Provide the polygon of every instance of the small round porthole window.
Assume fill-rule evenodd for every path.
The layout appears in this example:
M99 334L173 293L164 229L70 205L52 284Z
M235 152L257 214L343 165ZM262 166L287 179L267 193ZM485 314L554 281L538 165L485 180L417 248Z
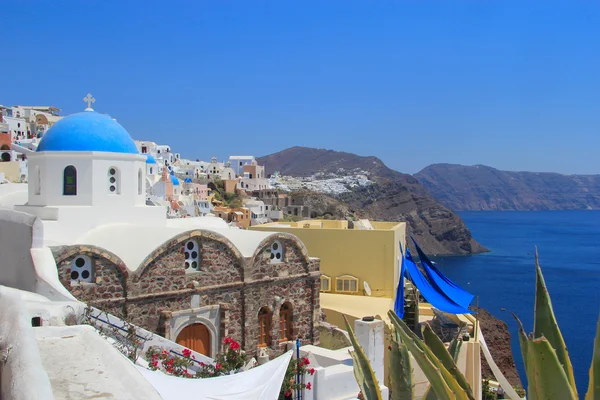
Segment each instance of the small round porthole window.
M80 282L89 283L93 282L93 267L91 259L85 255L77 255L71 263L71 272L70 277L72 283L76 283Z
M108 171L108 183L109 193L112 194L117 194L120 192L119 187L120 184L119 179L119 172L117 168L115 167L111 167Z
M190 240L185 243L183 250L185 259L184 265L186 272L195 272L200 270L200 251L198 242L194 240Z
M270 261L273 263L283 262L283 247L279 241L275 241L271 244L270 251Z

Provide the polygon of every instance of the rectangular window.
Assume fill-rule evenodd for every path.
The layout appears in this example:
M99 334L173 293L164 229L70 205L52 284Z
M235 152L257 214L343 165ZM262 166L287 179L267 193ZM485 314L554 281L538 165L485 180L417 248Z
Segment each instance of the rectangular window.
M320 280L321 286L320 290L326 292L330 291L331 289L331 280L329 277L325 276L321 276L321 282Z
M358 279L352 276L343 276L336 279L336 291L344 293L353 293L358 292Z

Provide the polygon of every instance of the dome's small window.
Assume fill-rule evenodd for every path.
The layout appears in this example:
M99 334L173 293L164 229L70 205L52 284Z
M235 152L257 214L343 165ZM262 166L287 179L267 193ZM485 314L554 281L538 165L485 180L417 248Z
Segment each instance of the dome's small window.
M75 167L70 165L64 169L63 176L63 195L68 196L73 196L77 195L77 171Z
M280 242L278 241L274 241L271 246L269 251L270 253L270 262L273 263L279 263L283 262L284 256L284 251L282 246Z
M93 283L93 264L89 256L83 255L77 255L71 263L71 274L70 272L71 283Z
M109 193L112 194L120 194L120 172L118 168L114 167L110 167L108 170L108 185Z
M183 249L185 260L184 265L186 273L191 273L195 272L200 271L201 267L200 247L196 240L188 240L185 244Z

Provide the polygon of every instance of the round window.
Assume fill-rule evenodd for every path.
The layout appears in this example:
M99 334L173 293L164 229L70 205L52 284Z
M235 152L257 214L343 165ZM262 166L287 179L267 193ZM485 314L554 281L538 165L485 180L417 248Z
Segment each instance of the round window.
M110 168L109 172L110 174L111 175L115 175L116 171L114 168Z
M111 185L110 187L110 191L113 192L116 190L116 187Z
M86 255L79 255L72 260L70 264L70 277L72 282L75 283L83 282L86 283L91 283L93 279L93 264L91 259Z

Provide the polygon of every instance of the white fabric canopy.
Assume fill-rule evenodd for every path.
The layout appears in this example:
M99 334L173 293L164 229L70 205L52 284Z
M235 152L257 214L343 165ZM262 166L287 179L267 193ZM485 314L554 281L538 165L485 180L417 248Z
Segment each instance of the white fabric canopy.
M137 365L138 370L151 384L165 400L180 400L184 398L193 398L199 400L276 400L279 395L286 370L291 359L293 351L291 350L281 356L267 363L240 373L212 378L196 379L190 379L171 376L159 371L152 371Z
M480 328L478 326L479 340L480 344L485 357L487 362L500 385L503 389L506 396L513 400L525 400L525 398L522 399L516 392L512 386L505 377L502 373L497 365L493 359L490 352Z

